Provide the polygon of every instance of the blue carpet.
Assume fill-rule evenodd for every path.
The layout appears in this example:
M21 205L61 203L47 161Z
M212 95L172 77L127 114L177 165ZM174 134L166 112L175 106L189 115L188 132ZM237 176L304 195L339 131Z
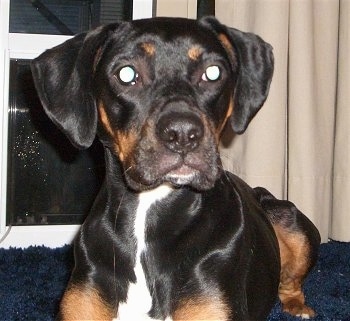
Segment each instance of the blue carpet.
M36 321L53 320L58 307L58 303L69 277L69 272L72 267L72 250L69 245L61 248L53 249L42 247L31 247L27 249L12 249L8 250L0 249L0 319L5 321L24 320ZM312 321L350 321L350 243L332 242L321 245L320 256L317 264L305 282L305 291L307 303L317 311L318 315ZM270 314L269 321L294 321L299 320L281 312L278 302Z

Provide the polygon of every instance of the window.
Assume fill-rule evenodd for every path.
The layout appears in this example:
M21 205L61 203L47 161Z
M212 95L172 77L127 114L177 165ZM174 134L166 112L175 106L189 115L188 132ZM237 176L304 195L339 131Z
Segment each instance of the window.
M124 20L132 20L132 1L126 0L67 0L63 1L59 0L34 0L30 1L26 0L11 0L10 7L10 33L17 33L43 34L62 35L71 35L83 32L99 25Z
M32 224L80 224L88 212L103 180L104 172L104 157L103 150L99 143L95 142L92 147L85 151L80 151L74 148L66 138L48 118L43 110L35 91L28 60L12 59L10 67L9 126L8 145L7 198L7 224L15 225Z
M0 84L0 102L2 109L0 120L2 127L0 137L3 147L1 157L1 185L0 234L5 231L5 225L28 225L65 224L72 225L81 223L90 208L102 181L104 173L103 151L99 143L94 143L91 149L84 151L76 150L46 116L36 95L29 66L30 61L46 49L54 46L66 40L74 34L85 31L102 24L135 18L152 17L152 0L10 0L0 0L0 72L4 77Z

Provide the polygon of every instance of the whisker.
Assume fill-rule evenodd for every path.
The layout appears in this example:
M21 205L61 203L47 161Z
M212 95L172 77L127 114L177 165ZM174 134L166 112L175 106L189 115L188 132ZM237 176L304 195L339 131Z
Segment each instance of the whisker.
M128 167L128 168L124 170L123 175L124 177L126 173L132 169L132 166Z

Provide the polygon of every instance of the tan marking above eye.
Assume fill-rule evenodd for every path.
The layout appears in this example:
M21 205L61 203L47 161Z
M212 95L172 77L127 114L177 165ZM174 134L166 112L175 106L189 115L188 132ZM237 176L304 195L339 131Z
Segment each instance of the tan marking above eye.
M198 46L195 46L191 47L188 51L188 56L190 59L195 61L198 60L203 51L204 50L200 47Z
M144 50L147 55L152 56L155 54L156 50L155 45L151 43L146 42L141 44L141 48Z

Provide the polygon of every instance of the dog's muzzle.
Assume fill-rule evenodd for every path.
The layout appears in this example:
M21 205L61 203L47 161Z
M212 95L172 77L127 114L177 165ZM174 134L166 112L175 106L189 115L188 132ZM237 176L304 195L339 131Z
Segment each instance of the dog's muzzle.
M185 103L180 101L168 103L153 121L145 136L141 140L140 145L134 158L134 165L132 169L128 171L129 183L134 186L133 181L146 188L151 188L165 182L170 183L176 186L182 186L186 185L198 190L203 190L212 188L220 172L221 163L214 137L214 133L206 126L200 113L192 109Z

